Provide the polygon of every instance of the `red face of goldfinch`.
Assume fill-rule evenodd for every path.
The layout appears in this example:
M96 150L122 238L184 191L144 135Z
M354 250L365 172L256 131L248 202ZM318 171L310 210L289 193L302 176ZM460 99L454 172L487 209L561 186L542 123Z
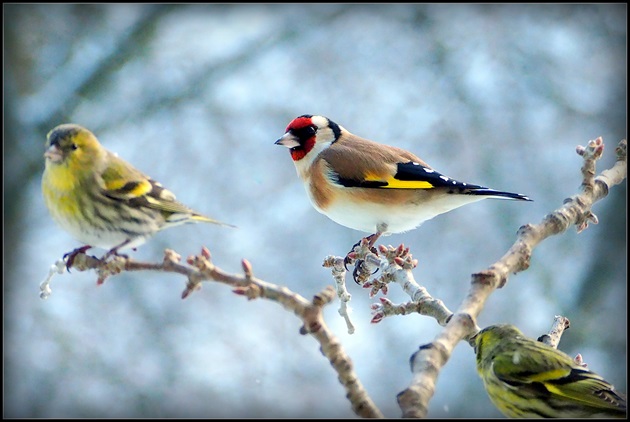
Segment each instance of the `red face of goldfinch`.
M313 150L317 143L333 142L339 138L341 131L338 125L320 116L302 115L290 122L285 131L285 135L276 142L277 145L282 145L290 148L291 156L294 161L298 161L302 159Z
M315 208L336 222L347 227L374 234L371 239L372 244L382 234L404 232L415 228L425 221L466 204L489 198L529 200L526 196L459 182L439 173L414 154L399 148L382 144L354 135L341 126L322 116L302 115L289 122L284 135L275 143L289 148L297 171Z

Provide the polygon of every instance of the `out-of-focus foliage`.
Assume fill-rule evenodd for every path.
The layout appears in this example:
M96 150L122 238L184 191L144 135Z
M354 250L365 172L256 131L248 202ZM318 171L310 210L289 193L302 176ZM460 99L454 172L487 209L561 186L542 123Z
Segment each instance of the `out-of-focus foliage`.
M581 160L574 147L602 135L607 146L599 171L613 164L615 144L627 135L627 5L587 5L122 5L4 4L4 23L4 416L9 417L354 417L342 388L313 338L298 335L299 321L274 303L243 300L224 286L210 283L183 302L179 297L186 281L173 275L146 273L123 274L97 288L95 274L74 272L53 279L53 294L46 302L38 298L38 286L52 263L78 244L52 222L45 209L40 190L45 133L59 123L74 122L90 128L106 146L170 188L189 206L239 227L187 226L162 232L132 255L139 260L158 261L167 246L186 256L208 246L217 266L238 273L242 257L251 261L256 276L310 297L333 281L321 262L328 254L343 255L363 234L335 224L311 208L286 150L273 145L291 119L300 114L324 114L358 135L412 150L444 174L470 182L529 195L535 202L484 201L435 218L412 232L381 239L386 243L408 245L420 264L413 274L430 292L455 310L467 291L470 274L492 264L509 247L520 224L536 223L579 189ZM549 329L554 315L563 314L573 322L559 346L565 353L582 354L589 367L626 392L626 183L593 208L601 222L578 235L573 230L545 241L534 253L530 270L515 276L490 298L478 324L511 323L533 338ZM401 416L395 397L410 381L408 357L440 331L433 319L414 315L395 317L371 326L368 292L350 284L356 334L348 335L334 303L326 309L326 319L347 349L368 392L387 417ZM475 371L473 350L462 342L439 377L429 417L498 417ZM409 300L394 287L387 296L396 303Z

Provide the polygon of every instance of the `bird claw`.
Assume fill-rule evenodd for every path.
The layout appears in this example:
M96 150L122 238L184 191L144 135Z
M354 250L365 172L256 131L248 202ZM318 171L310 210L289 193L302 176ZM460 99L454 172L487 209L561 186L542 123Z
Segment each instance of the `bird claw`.
M72 267L77 255L84 253L92 247L89 245L85 245L63 255L63 259L66 260L66 268L68 272L69 274L70 272L70 268Z
M344 259L344 267L347 271L349 270L348 265L355 261L357 253L355 249L360 246L367 246L368 250L372 253L378 255L378 250L373 246L373 242L379 237L375 234L363 238L356 243L355 243L351 249L347 254ZM363 271L363 267L364 259L357 259L352 273L355 283L360 284L362 283L357 279ZM377 274L375 273L378 272L378 267L376 269L371 275Z
M361 284L361 281L357 279L363 271L363 268L364 260L357 260L352 274L353 276L353 280L354 280L356 284ZM378 266L370 275L370 277L377 273L379 269Z
M128 255L118 253L118 250L129 244L131 241L131 239L126 239L125 241L109 250L101 259L104 263L110 256L114 256L121 257L127 259L128 259ZM136 251L136 248L132 248L132 250Z
M348 269L347 265L351 263L354 258L350 256L355 250L358 246L362 246L363 242L366 242L366 245L372 253L378 254L376 248L372 245L375 241L381 234L373 234L364 238L363 238L353 245L350 251L346 255L344 262L344 266L347 271Z
M353 279L356 284L360 284L360 282L358 279L360 271L360 267L361 269L364 261L362 260L357 260L354 269L352 273Z
M351 263L352 259L347 255L346 256L344 259L344 267L347 272L350 269L346 266Z
M348 269L347 265L352 263L353 259L354 261L355 257L350 255L354 253L356 247L360 245L363 239L361 239L361 240L354 244L351 249L346 255L344 259L344 267L348 272L349 268Z
M63 255L63 258L66 262L66 269L70 274L70 269L74 264L76 257L80 254L84 253L93 247L89 245L85 245ZM118 253L118 249L121 245L109 250L100 260L105 263L109 257L114 256L121 257L127 259L128 259L128 255Z
M373 246L379 238L381 235L380 231L364 238L366 239L371 250L375 249L373 247Z

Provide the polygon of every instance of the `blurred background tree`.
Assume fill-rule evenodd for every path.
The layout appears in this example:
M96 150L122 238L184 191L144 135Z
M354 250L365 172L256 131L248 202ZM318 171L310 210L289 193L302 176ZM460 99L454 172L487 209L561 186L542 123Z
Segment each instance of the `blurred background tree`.
M313 339L298 335L299 321L268 301L247 302L220 285L209 284L183 302L179 297L185 281L164 274L124 274L97 288L94 273L74 273L56 278L50 300L40 301L37 288L52 263L78 244L52 222L43 204L40 190L45 134L58 123L75 122L92 130L103 144L173 190L189 206L240 228L233 230L211 226L188 226L161 233L133 254L134 258L157 262L167 246L186 256L208 245L218 266L238 273L242 257L252 262L256 276L310 297L332 281L322 263L324 256L344 254L363 234L337 225L312 209L285 149L273 145L291 119L304 113L325 115L358 135L411 150L453 178L529 195L534 203L481 202L436 218L415 231L382 239L383 243L406 243L420 262L414 277L453 309L468 289L469 275L499 259L521 224L538 221L579 189L581 161L573 148L601 135L607 146L599 170L612 165L614 145L627 134L627 5L588 5L152 5L4 4L4 268L4 416L9 417L354 417L342 389ZM601 221L579 235L572 231L548 240L534 252L531 268L491 296L478 324L512 323L534 338L547 330L555 314L566 315L573 323L558 347L569 354L581 353L590 367L626 393L627 289L626 184L621 185L593 209ZM368 392L387 417L401 416L395 397L410 381L408 357L439 331L433 319L412 315L369 325L371 300L361 288L350 285L357 333L349 335L332 305L326 318L347 349ZM473 350L462 342L440 376L428 417L498 417L475 371ZM407 300L399 290L388 294L394 302Z

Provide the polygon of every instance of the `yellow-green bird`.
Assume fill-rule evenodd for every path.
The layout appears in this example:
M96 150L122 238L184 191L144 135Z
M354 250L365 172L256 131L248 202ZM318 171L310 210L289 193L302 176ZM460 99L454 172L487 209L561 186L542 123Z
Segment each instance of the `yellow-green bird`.
M84 245L69 253L67 265L69 269L76 254L95 246L107 250L105 258L122 250L139 246L158 231L186 223L203 222L230 226L202 215L177 201L174 194L101 145L93 133L81 126L74 124L60 124L47 134L45 157L45 168L42 180L42 192L50 214L59 225Z
M475 346L477 369L492 402L505 416L513 418L538 418L542 417L565 418L626 418L626 397L615 391L614 387L599 375L579 365L568 355L541 342L528 338L515 327L511 325L493 325L482 330L473 338Z

